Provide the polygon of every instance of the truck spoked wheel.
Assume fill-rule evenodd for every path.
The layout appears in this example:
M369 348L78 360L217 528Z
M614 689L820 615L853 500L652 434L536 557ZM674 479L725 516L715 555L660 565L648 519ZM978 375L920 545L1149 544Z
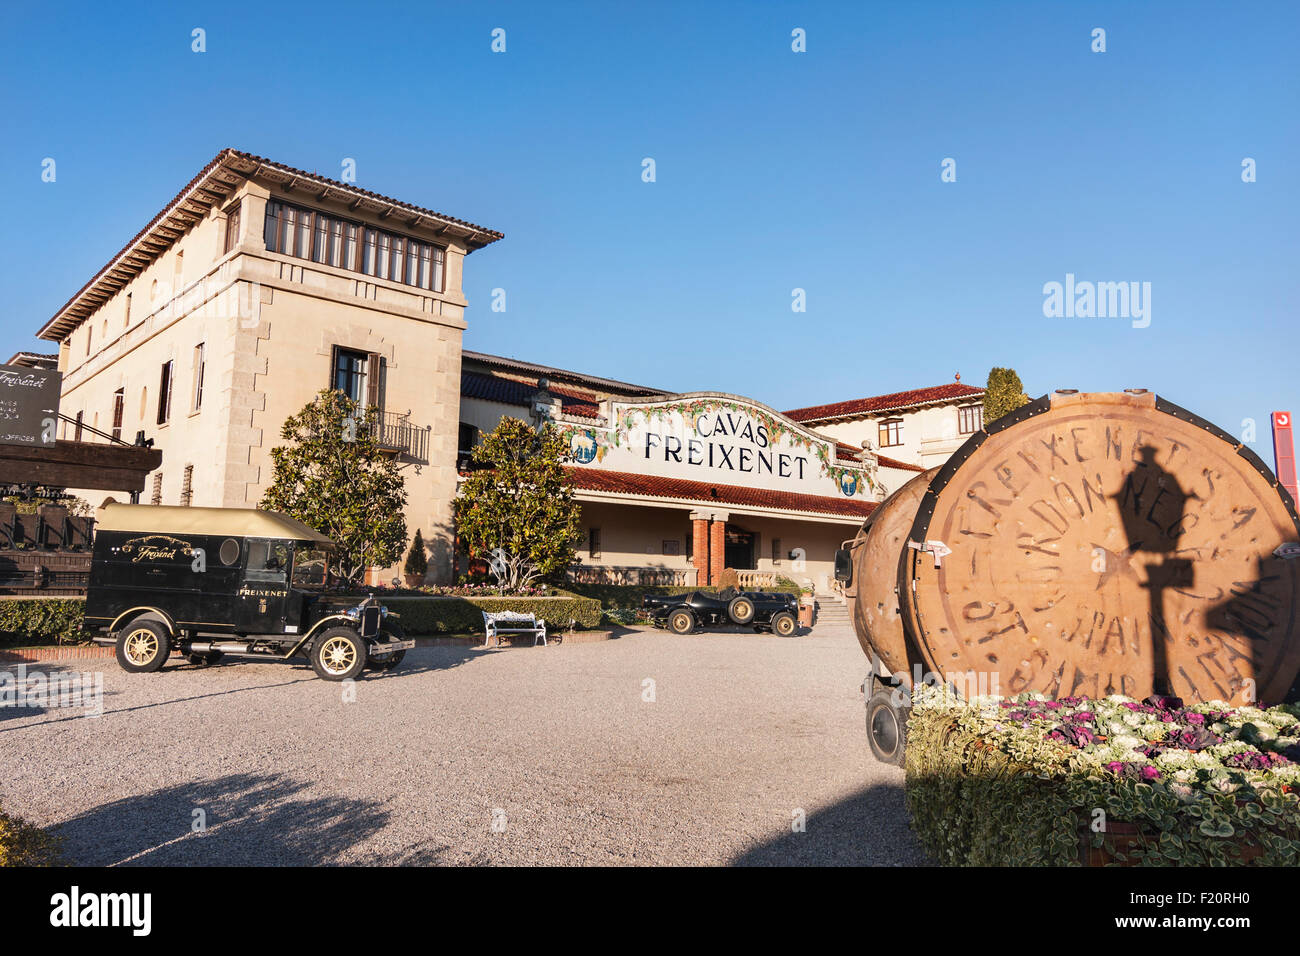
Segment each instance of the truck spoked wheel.
M779 636L786 637L794 635L797 629L797 622L793 615L787 612L779 612L772 617L771 624L773 633Z
M695 623L693 615L689 611L683 610L679 610L673 612L669 617L668 622L670 630L677 634L682 635L690 634L695 629Z
M755 606L752 600L744 596L737 596L731 600L728 606L728 614L734 623L741 625L749 624L755 618Z
M156 672L161 669L170 653L170 635L162 625L153 621L139 621L129 625L118 633L116 644L116 657L119 664L124 670L134 673Z
M329 681L340 681L356 678L365 667L367 655L364 639L355 631L346 627L334 627L326 630L318 636L312 646L311 657L312 666L318 676Z
M869 744L873 756L880 762L900 766L903 762L906 740L906 709L895 705L893 701L894 691L890 689L879 689L871 696L866 709L866 726Z

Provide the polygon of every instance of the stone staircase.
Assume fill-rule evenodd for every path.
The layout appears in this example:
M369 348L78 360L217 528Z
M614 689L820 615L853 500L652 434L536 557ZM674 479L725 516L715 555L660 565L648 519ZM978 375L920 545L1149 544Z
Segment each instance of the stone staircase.
M852 623L849 608L838 595L830 594L815 594L815 626L839 626L850 627Z

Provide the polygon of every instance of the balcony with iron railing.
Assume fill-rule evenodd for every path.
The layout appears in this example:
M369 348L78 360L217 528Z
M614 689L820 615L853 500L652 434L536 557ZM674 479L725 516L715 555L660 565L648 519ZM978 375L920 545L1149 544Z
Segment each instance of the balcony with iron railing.
M384 411L375 409L371 422L371 429L381 450L418 462L428 463L431 426L420 426L413 423L410 418L410 412L402 413Z

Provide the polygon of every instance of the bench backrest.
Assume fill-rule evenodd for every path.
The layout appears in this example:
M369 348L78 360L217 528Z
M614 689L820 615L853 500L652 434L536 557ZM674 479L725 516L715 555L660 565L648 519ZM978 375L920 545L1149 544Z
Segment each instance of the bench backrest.
M483 611L485 624L504 623L524 623L536 625L536 614L509 611L493 612Z

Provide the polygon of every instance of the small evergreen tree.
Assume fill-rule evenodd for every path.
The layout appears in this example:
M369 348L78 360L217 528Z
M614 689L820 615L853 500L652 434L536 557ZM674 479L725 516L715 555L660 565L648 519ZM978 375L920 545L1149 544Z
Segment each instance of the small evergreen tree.
M404 565L404 574L416 576L423 579L427 571L427 560L425 552L425 545L422 538L421 530L417 529Z
M983 418L986 426L1012 411L1021 407L1031 401L1024 391L1019 375L1011 368L992 368L988 376L983 403Z

